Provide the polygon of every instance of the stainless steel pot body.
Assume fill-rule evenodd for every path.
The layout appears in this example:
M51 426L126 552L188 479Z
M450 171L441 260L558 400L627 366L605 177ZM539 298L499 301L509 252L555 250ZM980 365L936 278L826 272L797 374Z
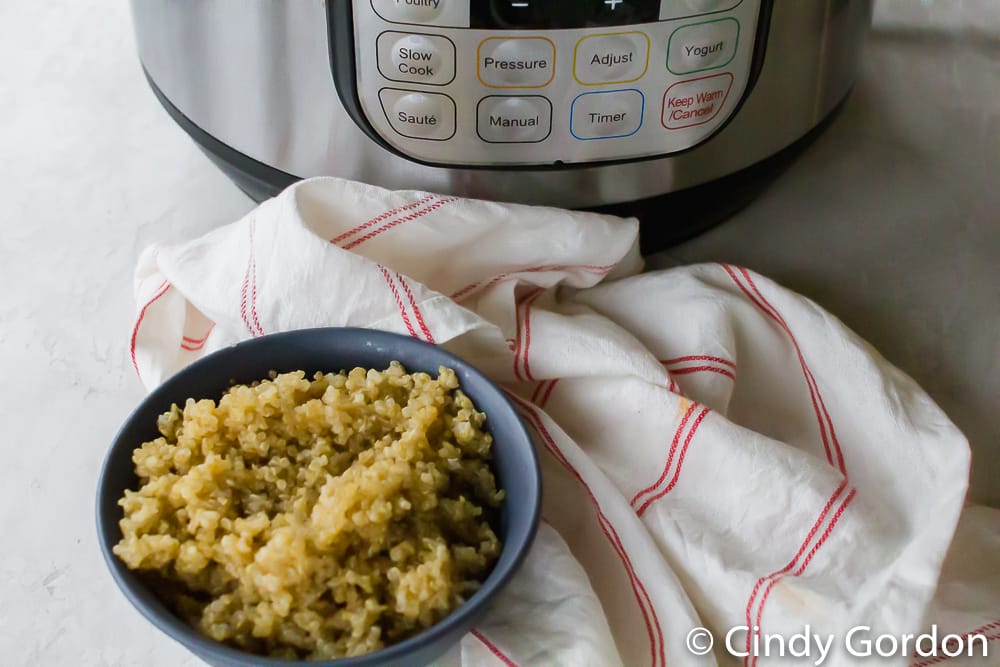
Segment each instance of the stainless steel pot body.
M872 0L773 0L766 33L766 47L757 80L731 121L708 141L688 151L668 157L621 163L556 169L478 169L425 166L390 152L362 132L343 107L331 74L327 11L324 0L131 0L139 56L148 75L164 95L187 119L221 142L256 161L300 178L330 174L392 188L417 188L469 197L583 208L644 199L703 184L753 165L800 139L825 118L848 93L856 77L863 40L871 18Z

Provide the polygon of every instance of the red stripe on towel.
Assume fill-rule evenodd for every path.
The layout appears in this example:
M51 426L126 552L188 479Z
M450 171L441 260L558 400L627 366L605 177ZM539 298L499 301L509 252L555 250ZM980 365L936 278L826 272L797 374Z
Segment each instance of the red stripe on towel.
M738 269L746 277L753 290L747 287L740 281L732 267L722 264L723 268L734 282L759 309L774 320L787 334L795 349L817 419L821 437L828 462L836 466L830 440L826 430L830 429L841 472L846 476L847 474L839 444L833 431L833 426L825 409L825 404L821 410L822 398L814 377L806 362L796 338L782 317L761 294L745 269Z
M154 294L141 309L134 325L130 340L130 356L136 373L141 379L141 375L137 364L136 353L136 346L139 329L147 310L152 304L163 296L171 287L170 283L166 280L161 282Z
M769 582L762 595L760 604L757 612L755 625L759 630L765 605L771 590L785 576L799 577L805 570L814 556L827 540L836 526L844 512L856 496L857 490L852 488L850 492L834 514L828 526L819 539L806 556L802 563L794 573L777 577ZM754 655L750 667L756 667L758 656Z
M395 271L395 275L398 281L402 286L404 290L418 324L424 336L425 341L434 344L435 340L428 327L417 304L410 287L405 278L399 273Z
M521 351L523 343L521 311L522 307L526 307L528 301L545 290L541 287L536 287L521 301L516 303L515 310L515 322L516 326L514 343L513 374L519 380L525 380L522 374L519 365L521 357Z
M525 377L529 380L534 380L531 372L529 358L529 352L531 341L531 332L530 325L531 319L530 310L533 303L541 294L543 290L540 287L537 292L525 299L524 310L524 343L522 351L523 355L523 360L522 365Z
M419 338L415 329L409 317L405 306L403 302L398 289L387 269L381 265L377 265L384 278L394 298L405 326L410 335L415 338Z
M408 215L393 220L342 246L346 250L352 249L394 227L420 218L452 202L456 201L456 197L447 199L441 199L426 207Z
M653 503L667 494L673 489L679 478L688 447L693 437L701 424L709 412L709 408L704 408L698 415L691 427L688 431L679 455L678 462L672 478L666 487L655 495L647 499L643 505L637 510L637 514L641 517L649 507Z
M551 394L559 380L558 378L553 378L549 383L548 387L542 395L538 405L544 409L548 401Z
M697 361L715 362L736 369L736 363L720 357L705 355L690 355L664 360L660 360L660 363L664 365L671 365L684 362Z
M517 667L516 663L504 653L478 630L474 628L469 632L474 636L496 657L508 667Z
M675 432L662 473L653 483L636 493L629 504L634 508L642 496L653 491L666 479L673 461L675 451L680 441L681 436L690 418L699 406L697 403L692 402L683 416Z
M505 392L512 401L521 407L528 423L542 439L547 451L580 483L594 507L599 525L621 561L628 577L646 627L651 646L652 666L665 666L663 635L656 612L646 588L638 576L614 526L604 513L599 502L586 482L561 451L547 430L536 408L510 392Z
M986 643L1000 639L1000 633L990 635L986 633L995 629L1000 630L1000 620L980 627L963 635L959 635L964 642L975 636L983 636ZM965 655L948 656L943 654L935 656L923 661L917 663L913 663L910 667L926 667L960 657L969 657L967 650ZM936 651L941 649L945 646L934 647Z
M398 214L417 208L431 200L437 197L434 195L427 195L416 202L387 211L349 230L330 240L331 244L338 244L345 239Z
M799 558L804 554L835 503L849 483L844 479L830 497L817 518L794 556L785 567L759 579L752 590L745 609L747 627L752 629L753 625L752 618L754 605L759 591L766 582L790 572L798 563ZM751 639L751 631L747 630L746 649L749 653Z
M213 322L208 329L202 338L198 339L194 339L187 336L184 336L180 347L185 350L190 351L198 351L204 347L212 331L214 330L216 323Z
M681 375L690 374L698 372L709 372L719 374L727 377L735 381L735 376L733 372L727 369L710 366L699 366L697 367L688 367L677 369L671 369L669 373L676 375Z

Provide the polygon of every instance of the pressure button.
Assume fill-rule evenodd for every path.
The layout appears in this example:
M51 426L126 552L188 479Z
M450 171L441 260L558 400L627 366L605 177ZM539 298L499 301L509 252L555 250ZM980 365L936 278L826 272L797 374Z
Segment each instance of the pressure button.
M478 77L485 86L497 88L539 88L547 86L555 76L555 47L553 42L546 38L536 37L511 37L507 38L489 38L481 42L478 49Z
M446 85L455 78L455 46L448 38L438 35L412 34L392 31L382 32L377 41L378 65L381 75L389 80L434 85Z
M454 101L446 95L434 93L410 91L388 88L379 91L380 101L387 118L394 131L401 135L409 138L442 141L449 139L456 133L456 107Z

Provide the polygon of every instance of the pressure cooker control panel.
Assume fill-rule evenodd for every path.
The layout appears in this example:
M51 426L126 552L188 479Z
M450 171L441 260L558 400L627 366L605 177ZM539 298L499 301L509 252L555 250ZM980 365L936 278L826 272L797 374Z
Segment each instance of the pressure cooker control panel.
M351 13L354 59L352 81L337 77L342 99L356 103L363 128L400 153L418 161L447 166L527 166L599 162L667 155L692 148L710 137L732 116L748 87L763 0L353 0Z

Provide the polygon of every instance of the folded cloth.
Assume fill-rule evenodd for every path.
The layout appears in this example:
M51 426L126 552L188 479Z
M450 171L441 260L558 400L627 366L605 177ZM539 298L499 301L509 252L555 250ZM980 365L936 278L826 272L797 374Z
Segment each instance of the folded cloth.
M774 663L778 646L768 635L788 638L806 631L832 639L826 649L812 641L801 664L864 664L865 642L885 634L900 639L939 623L943 632L1000 634L1000 513L982 507L967 512L935 600L942 567L963 509L970 455L964 436L916 384L819 306L744 268L714 263L643 274L636 220L383 189L336 179L313 179L294 186L236 222L188 243L152 246L140 258L134 281L139 313L131 337L131 361L150 390L187 363L242 339L278 331L319 326L359 326L398 332L437 343L469 360L509 391L538 447L544 478L543 524L527 562L486 619L442 660L443 665L647 666ZM932 664L910 645L879 665Z

